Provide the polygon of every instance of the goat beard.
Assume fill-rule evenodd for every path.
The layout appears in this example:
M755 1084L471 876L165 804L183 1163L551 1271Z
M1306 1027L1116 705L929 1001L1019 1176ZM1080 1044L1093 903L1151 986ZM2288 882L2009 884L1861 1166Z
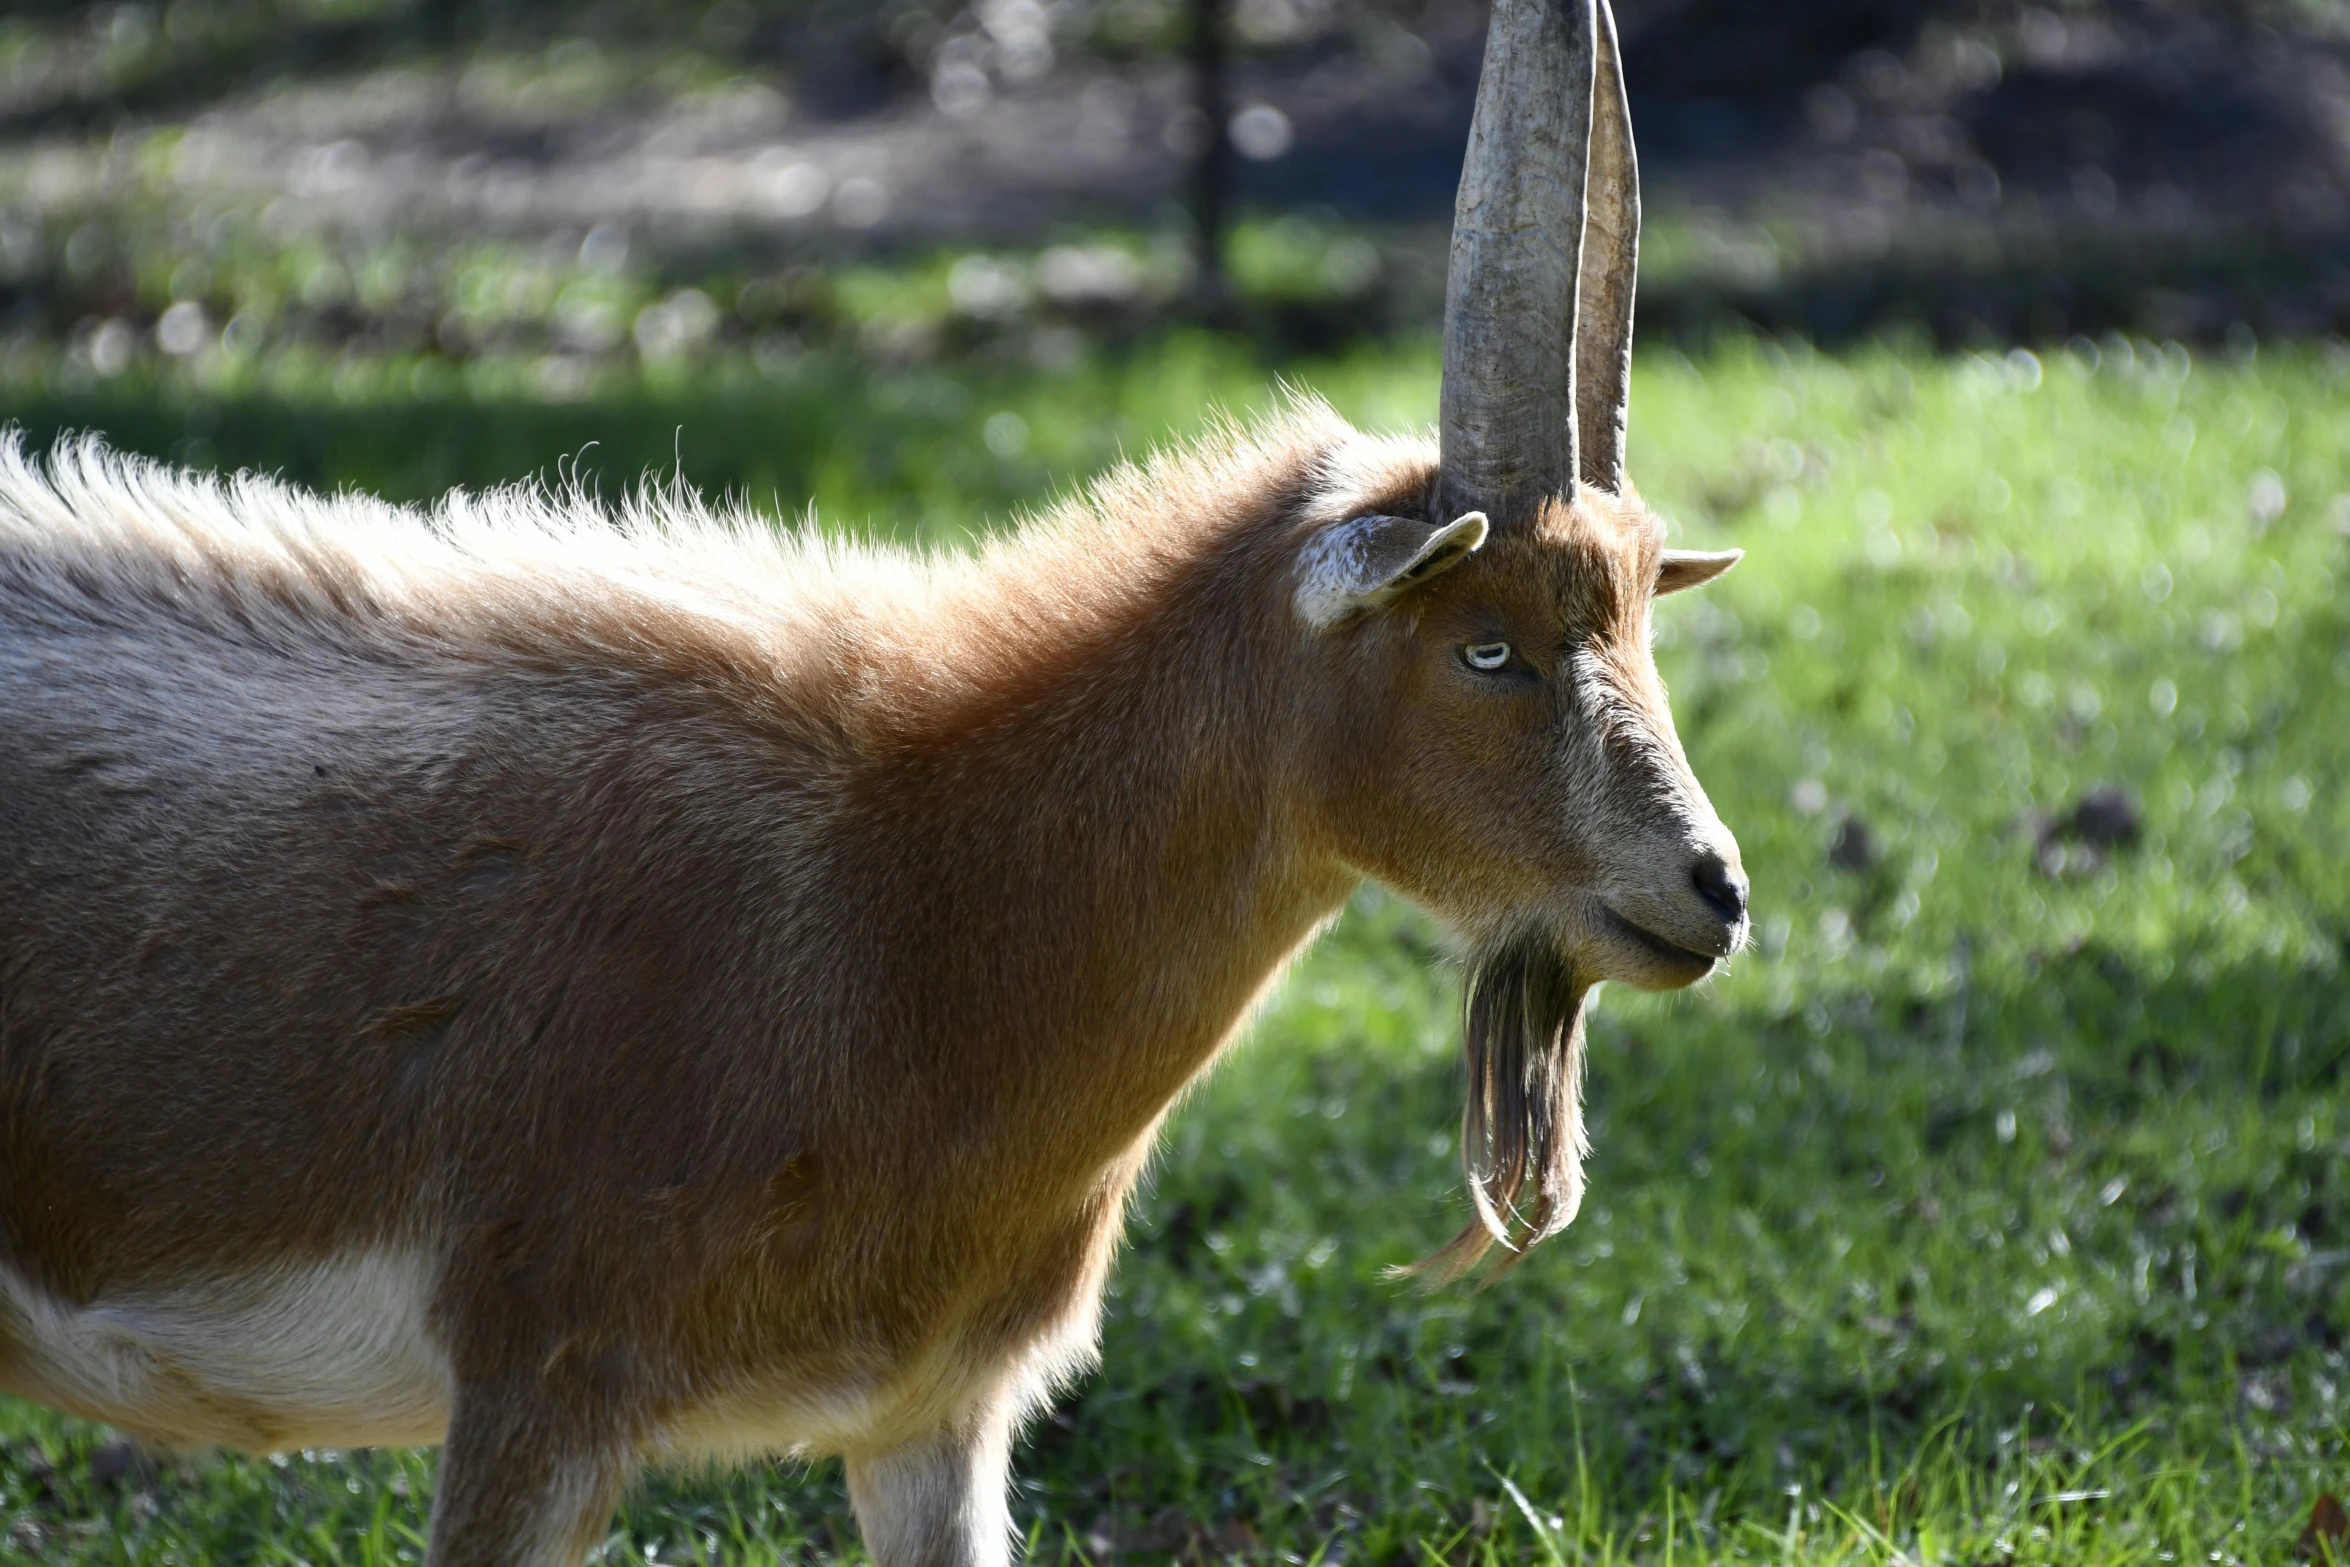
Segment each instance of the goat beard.
M1467 1098L1462 1127L1462 1162L1475 1217L1448 1244L1406 1271L1437 1287L1475 1268L1498 1245L1506 1255L1488 1276L1496 1279L1520 1263L1530 1247L1569 1225L1582 1202L1587 1144L1581 1099L1585 1060L1585 1001L1592 987L1548 939L1523 933L1481 952L1468 977L1464 995Z

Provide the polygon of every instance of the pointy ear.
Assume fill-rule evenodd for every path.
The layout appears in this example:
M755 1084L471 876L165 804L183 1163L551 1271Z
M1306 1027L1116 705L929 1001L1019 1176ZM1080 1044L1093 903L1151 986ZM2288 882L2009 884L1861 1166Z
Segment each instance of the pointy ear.
M1663 552L1656 592L1660 596L1702 586L1727 571L1742 559L1744 551L1735 549L1718 552L1667 550Z
M1459 563L1483 545L1490 531L1485 513L1472 511L1441 527L1417 520L1378 514L1355 517L1319 530L1301 551L1295 605L1302 619L1317 629L1332 625L1357 610L1379 606Z

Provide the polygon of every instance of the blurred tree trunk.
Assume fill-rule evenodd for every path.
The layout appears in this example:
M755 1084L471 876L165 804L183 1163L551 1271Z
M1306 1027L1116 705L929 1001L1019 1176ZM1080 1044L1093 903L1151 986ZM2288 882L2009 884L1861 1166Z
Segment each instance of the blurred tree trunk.
M1198 137L1189 183L1197 246L1195 284L1195 299L1203 315L1220 315L1228 301L1228 281L1223 267L1232 161L1228 129L1225 40L1222 13L1224 0L1189 0L1191 60Z

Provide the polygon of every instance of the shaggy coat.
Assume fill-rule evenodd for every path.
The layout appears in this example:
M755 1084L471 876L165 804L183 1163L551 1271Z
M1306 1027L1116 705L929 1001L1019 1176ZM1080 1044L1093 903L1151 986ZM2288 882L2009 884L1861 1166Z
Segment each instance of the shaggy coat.
M1456 922L1491 963L1467 1155L1481 1212L1453 1261L1563 1225L1579 1189L1573 1010L1595 979L1688 983L1744 934L1735 851L1682 760L1646 648L1649 599L1726 565L1670 554L1638 501L1592 492L1509 538L1427 516L1435 456L1425 443L1368 440L1312 407L1107 481L974 556L907 556L648 498L615 521L581 501L510 490L417 512L245 478L221 483L71 446L40 471L9 447L0 474L0 1388L161 1440L263 1448L442 1441L436 1562L576 1561L636 1465L666 1456L843 1453L873 1553L885 1563L1000 1559L1013 1425L1087 1357L1123 1208L1161 1120L1301 944L1373 875Z

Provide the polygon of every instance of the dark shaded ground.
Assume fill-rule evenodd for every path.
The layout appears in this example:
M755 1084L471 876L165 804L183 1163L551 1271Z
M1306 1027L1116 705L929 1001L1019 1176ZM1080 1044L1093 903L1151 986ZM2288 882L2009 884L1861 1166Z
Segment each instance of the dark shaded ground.
M1184 13L1169 0L983 0L979 5L541 3L537 0L171 0L170 5L24 5L0 24L0 347L87 342L119 321L147 343L174 301L323 347L474 355L502 341L456 293L471 248L490 242L556 267L627 268L650 293L614 303L623 327L540 333L564 354L608 355L664 290L697 289L745 336L779 323L801 339L868 327L818 305L808 278L874 256L1035 247L1119 232L1159 246L1157 270L1073 251L1029 279L1090 336L1185 310L1183 182L1202 130L1181 56ZM1692 341L1734 322L1831 341L1920 330L1943 346L2117 332L2207 341L2350 331L2350 23L2338 7L2107 0L2044 8L1980 0L1625 0L1628 67L1651 197L1643 330ZM1242 217L1290 214L1373 243L1246 296L1234 324L1280 353L1434 321L1445 231L1483 40L1475 0L1230 0L1233 197ZM390 245L423 258L371 293L369 259ZM942 337L883 332L885 357L938 351ZM976 320L1003 316L984 290L954 306ZM320 285L317 255L333 257L350 282Z

